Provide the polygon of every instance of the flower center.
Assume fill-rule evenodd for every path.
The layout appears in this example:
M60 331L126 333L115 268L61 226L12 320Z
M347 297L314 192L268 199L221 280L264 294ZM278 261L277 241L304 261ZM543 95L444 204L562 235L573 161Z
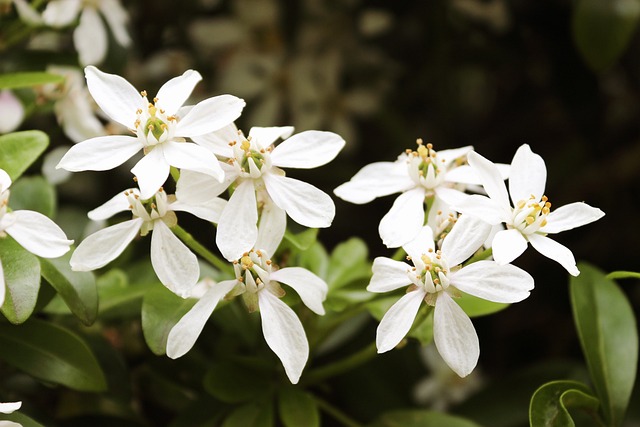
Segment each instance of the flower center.
M258 292L267 287L269 291L279 297L283 297L285 293L277 282L272 282L269 277L273 267L272 261L266 257L265 253L259 250L252 250L243 255L240 259L233 262L234 271L238 284L230 293L229 297L233 297L241 294L245 304L249 312L255 312L258 308Z
M12 224L15 221L9 217L12 215L7 216L8 208L8 203L10 192L8 189L0 193L0 238L6 237L4 230Z
M135 133L141 140L144 146L152 148L156 145L171 139L174 133L177 120L175 116L166 114L165 110L157 107L158 98L154 98L152 103L148 102L146 91L142 91L141 94L147 106L145 109L140 109L136 110L137 118L135 122Z
M414 260L414 267L408 271L408 275L413 284L418 287L422 287L427 293L425 300L429 305L434 305L437 293L446 290L449 286L450 282L449 275L449 269L439 250L434 252L433 249L429 249L428 253L421 256L420 260Z
M512 223L507 226L510 228L514 228L526 234L531 234L536 232L547 224L547 216L550 212L551 204L546 196L544 196L539 200L532 194L528 200L519 200L513 211L513 216Z
M271 147L263 148L255 141L250 137L237 144L236 140L230 143L234 152L234 158L229 161L240 168L240 175L245 178L251 178L255 179L260 177L263 173L271 168L271 162L270 155ZM243 137L241 132L239 136Z
M416 183L423 186L428 189L434 189L443 182L446 171L445 160L438 158L437 153L434 149L431 143L424 145L422 139L417 139L418 148L414 151L406 150L409 157L409 174Z
M153 229L154 222L160 219L169 227L174 227L177 223L177 218L174 212L168 209L169 197L161 187L158 192L150 198L145 200L141 200L138 194L131 190L125 191L125 196L127 196L133 216L145 220L141 230L141 235L144 236Z

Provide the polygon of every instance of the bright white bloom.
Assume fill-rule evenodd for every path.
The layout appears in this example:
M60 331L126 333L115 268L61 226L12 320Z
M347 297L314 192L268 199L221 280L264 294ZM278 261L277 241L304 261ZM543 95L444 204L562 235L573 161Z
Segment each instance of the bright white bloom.
M33 26L41 25L43 20L39 13L32 7L30 3L25 0L0 0L0 9L4 10L9 8L11 3L14 4L19 17L25 24Z
M0 93L0 134L8 133L14 131L22 123L25 114L24 107L18 98L9 90L2 90Z
M37 256L45 258L57 258L68 252L73 241L68 239L60 227L47 217L35 211L25 210L9 211L8 206L10 191L11 180L9 176L4 170L0 169L0 239L10 235L14 240L27 250ZM5 287L3 267L0 261L0 305L4 302L5 294Z
M102 267L117 258L137 235L145 236L153 229L150 251L152 265L160 281L170 290L179 296L186 297L199 278L199 268L196 256L169 230L178 223L175 211L186 211L209 221L217 220L225 202L221 199L211 199L202 204L190 203L193 199L190 192L184 193L177 191L176 196L169 196L161 189L152 197L144 200L137 189L129 189L117 195L88 214L92 220L104 220L119 212L130 210L133 215L132 219L100 230L83 240L72 255L70 262L72 269L78 271L91 271Z
M477 153L470 153L468 159L470 164L478 174L489 197L474 195L455 207L462 212L474 215L491 224L505 223L507 229L497 233L492 242L494 259L500 264L508 264L523 253L529 242L541 254L558 262L572 275L577 276L579 272L572 251L546 236L575 228L600 219L605 213L580 201L559 208L551 212L551 204L544 194L546 182L546 166L542 157L532 152L528 145L524 144L517 151L512 161L509 182L509 193L494 164Z
M80 14L80 21L73 35L74 45L79 54L79 60L84 65L96 64L103 61L107 53L108 35L100 14L102 14L110 28L116 41L123 47L127 47L132 43L126 28L128 17L127 12L122 6L119 0L51 0L47 5L42 15L43 20L45 24L54 27L62 27L70 25Z
M170 171L170 166L207 174L220 181L225 177L214 154L204 148L192 143L185 143L184 137L192 137L217 130L229 124L239 116L245 104L243 100L230 95L223 95L207 99L190 108L183 114L186 109L179 110L202 77L197 71L189 70L165 83L151 103L147 99L146 92L139 93L130 83L120 76L104 73L93 66L85 67L88 88L96 102L110 118L130 129L137 136L102 136L83 141L70 149L57 166L73 172L88 170L108 170L120 165L142 149L145 155L130 171L137 177L142 199L148 199L165 183Z
M420 231L425 222L425 198L434 197L434 204L454 205L466 196L463 192L455 188L456 184L480 185L480 181L468 165L462 165L467 154L472 151L472 147L468 146L452 150L434 151L431 144L423 145L422 139L417 139L418 147L416 151L411 151L401 154L395 162L378 162L370 164L361 169L352 179L336 188L334 192L337 196L348 202L359 204L367 203L377 198L400 192L391 209L382 219L379 226L380 236L387 247L398 247L412 240ZM438 206L432 214L441 210ZM428 225L436 226L429 221Z
M0 413L9 414L13 413L21 407L22 402L18 401L19 402L12 402L0 403ZM12 421L2 420L0 423L0 427L22 427L22 425L18 423Z
M460 264L470 257L483 243L490 231L490 226L471 216L462 215L443 241L441 250L435 250L432 229L426 225L414 240L403 246L414 266L387 258L379 257L374 260L372 280L366 289L372 292L386 292L410 285L406 294L388 310L378 326L376 342L379 354L393 349L409 331L423 300L434 309L433 331L436 346L447 365L461 377L468 375L476 366L479 355L479 342L472 323L467 315L454 300L460 291L492 302L513 303L525 299L534 285L533 278L520 268L510 265L499 265L493 261L479 261L460 268Z
M167 344L167 355L175 359L187 353L194 345L206 322L221 299L228 294L227 298L241 294L249 312L260 311L263 334L268 345L280 359L291 382L296 384L308 359L309 349L307 338L302 324L292 309L279 299L286 294L279 283L286 284L296 291L304 304L316 314L323 315L325 312L322 304L326 297L328 290L327 283L306 269L298 267L288 267L279 269L269 260L266 252L259 250L252 250L234 262L235 280L228 280L215 284L211 284L209 290L179 322L170 331Z
M221 215L216 234L216 244L225 258L229 260L237 259L253 247L260 247L271 253L275 249L256 245L262 231L272 234L266 241L280 241L285 232L287 215L303 226L315 228L329 227L335 215L335 206L330 196L312 185L299 180L287 177L281 167L308 169L323 165L334 159L346 142L338 135L330 132L306 131L290 137L293 127L252 127L247 138L232 125L219 132L193 138L196 142L211 149L215 154L228 159L228 163L221 163L225 173L225 179L220 185L214 184L209 187L211 196L217 196L233 184L234 189L227 205ZM272 144L279 138L288 138L274 148ZM194 179L185 174L184 179ZM257 225L260 216L260 230Z

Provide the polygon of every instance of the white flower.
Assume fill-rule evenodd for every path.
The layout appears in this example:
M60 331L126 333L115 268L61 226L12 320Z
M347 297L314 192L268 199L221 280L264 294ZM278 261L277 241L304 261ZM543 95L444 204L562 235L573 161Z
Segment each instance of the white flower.
M21 408L22 402L18 401L16 402L12 402L0 403L0 413L10 414ZM18 423L12 421L2 420L0 423L0 427L22 427L22 425Z
M505 223L507 229L497 233L492 242L494 259L500 264L508 264L523 253L529 242L541 254L558 262L572 275L577 276L579 272L572 251L546 236L594 222L603 216L605 212L581 202L572 203L551 212L551 204L544 194L546 182L546 166L542 157L532 152L528 145L524 144L517 151L512 161L509 182L509 193L494 164L477 153L470 153L468 159L470 164L477 172L489 197L473 195L455 207L460 211L474 215L491 224Z
M79 60L84 65L96 64L103 61L107 52L108 34L99 13L103 16L110 28L116 41L123 47L127 47L132 43L126 28L128 17L127 13L118 0L95 0L91 1L75 0L51 0L47 5L42 15L44 23L53 27L63 27L71 24L80 13L80 21L73 35L74 44L79 54Z
M22 21L28 25L35 26L41 25L43 20L39 13L32 7L32 5L25 0L5 0L0 2L0 8L5 4L10 3L14 3L18 15Z
M264 240L273 242L281 240L286 228L286 214L298 223L306 227L321 228L330 226L335 214L335 206L330 196L312 185L299 180L287 177L281 167L308 169L323 165L334 159L346 143L341 137L331 132L307 131L289 137L293 131L293 127L252 127L247 138L232 125L225 128L221 132L195 137L196 142L211 149L214 153L230 160L222 164L225 171L225 178L222 184L211 187L211 195L216 196L233 184L234 189L227 205L221 215L216 234L216 244L225 258L229 260L237 259L254 246L271 251L276 249L256 245L262 231L276 236ZM272 144L279 138L288 138L273 149ZM259 210L261 227L258 229ZM268 223L269 227L262 227L262 223Z
M168 196L161 188L153 197L143 200L137 189L130 189L120 193L104 204L88 213L91 220L104 220L119 212L131 210L133 219L100 230L84 239L73 254L70 261L72 269L78 271L88 271L100 268L117 258L138 234L145 236L153 229L150 252L152 265L159 279L169 290L182 297L186 297L199 278L199 268L196 256L169 230L178 223L175 211L185 211L210 221L217 220L225 202L221 199L211 199L206 204L190 203L192 194L177 192L176 197Z
M231 95L223 95L207 99L190 108L184 115L180 109L202 77L197 71L189 70L165 83L150 104L145 91L139 93L130 83L120 76L104 73L93 66L85 67L88 88L96 102L110 118L132 130L136 136L102 136L83 141L70 149L57 166L73 172L88 170L108 170L120 165L142 149L146 155L130 170L137 177L142 199L148 199L163 185L169 174L170 166L199 172L210 175L219 180L223 180L224 174L212 152L192 143L185 143L183 137L190 137L218 130L232 122L239 116L244 106L244 101Z
M441 250L435 250L432 229L426 225L414 240L403 246L414 266L387 258L379 257L374 260L372 280L366 289L372 292L387 292L409 285L408 292L388 310L378 326L376 342L379 354L393 349L409 331L423 300L434 309L433 331L436 346L447 365L461 377L468 375L476 366L479 355L479 342L474 328L468 316L453 300L461 291L480 298L495 302L512 303L525 299L534 285L533 279L528 273L512 265L499 265L493 261L479 261L460 268L460 264L471 256L483 243L490 231L490 226L477 219L463 214L443 241Z
M380 236L387 247L398 247L412 240L420 231L425 222L425 198L434 197L434 204L454 205L467 195L453 187L457 184L480 184L476 175L467 165L458 165L471 150L471 146L450 150L434 151L431 144L423 145L422 140L417 139L418 147L416 151L411 151L401 154L395 162L378 162L370 164L361 169L352 179L336 188L334 192L337 196L348 202L359 204L367 203L379 197L401 192L390 210L382 219L379 226ZM437 224L426 223L437 229Z
M9 211L8 208L11 180L9 176L4 170L0 169L0 239L10 235L14 240L27 250L37 256L45 258L57 258L68 252L73 241L68 239L60 227L47 217L35 211L25 210ZM3 267L0 261L0 306L4 301L6 288L4 280Z
M324 311L322 304L326 297L328 290L327 283L306 269L298 267L288 267L277 270L262 250L252 250L234 262L235 280L228 280L215 284L211 284L209 289L189 312L185 314L169 333L167 344L167 355L175 359L185 354L191 349L219 301L227 294L231 297L241 294L250 313L259 309L262 322L263 334L268 345L280 359L291 382L296 384L308 359L309 347L303 326L293 310L279 299L286 294L278 282L288 285L296 291L304 304L316 314L323 315Z
M24 107L18 98L9 90L4 90L0 91L0 134L8 133L13 131L19 127L24 118L25 112Z

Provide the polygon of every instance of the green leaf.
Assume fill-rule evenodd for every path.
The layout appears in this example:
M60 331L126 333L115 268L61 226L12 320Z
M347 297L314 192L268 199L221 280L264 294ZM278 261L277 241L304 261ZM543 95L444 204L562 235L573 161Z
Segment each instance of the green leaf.
M318 408L315 401L311 395L303 390L296 387L290 386L281 389L278 398L280 418L285 427L297 427L301 426L310 427L320 427L320 418Z
M479 425L469 420L459 417L453 416L438 412L423 410L408 410L406 411L396 411L387 413L381 416L379 420L370 427L374 427L463 427L479 427Z
M5 170L13 181L16 181L28 168L45 150L49 143L49 139L47 135L40 131L33 130L31 131L16 132L0 136L0 169Z
M40 176L22 177L11 186L10 205L13 210L20 210L24 209L39 212L50 218L54 217L56 209L56 197L55 188L47 180Z
M21 246L11 237L0 238L0 260L2 264L6 289L5 301L0 310L12 324L20 324L27 320L36 306L40 284L40 264L37 257L29 252Z
M0 358L33 376L46 381L64 385L73 389L83 391L104 391L106 387L106 381L103 372L91 351L85 342L72 332L57 325L38 319L32 319L25 324L17 326L6 324L0 324Z
M240 403L254 400L271 392L270 376L272 372L263 369L259 367L253 366L249 363L242 363L241 359L233 361L221 361L213 364L207 372L204 378L203 383L205 390L210 394L221 401L228 403Z
M461 296L455 299L455 301L465 312L469 317L477 317L492 314L500 311L508 307L511 304L493 302L461 292Z
M596 71L602 71L614 65L627 47L636 28L640 17L640 0L578 0L573 11L572 26L574 40L580 52L590 67Z
M574 381L563 380L561 381L555 381L545 384L536 390L531 399L529 413L530 425L533 427L541 426L550 427L574 427L575 423L567 408L583 409L589 412L593 413L597 410L599 403L598 399L592 395L591 391L587 386L580 382Z
M145 294L143 301L142 308L142 325L145 341L153 353L157 355L165 355L168 335L173 327L193 306L198 301L195 299L183 299L173 293L163 286L158 286Z
M43 72L20 72L18 73L9 73L0 75L0 89L10 89L30 87L53 83L64 83L64 77L60 75Z
M609 279L620 279L633 278L640 279L640 272L622 271L616 271L608 274L607 274L606 278Z
M606 423L612 426L621 425L630 397L635 379L638 360L638 335L634 313L625 295L614 282L606 278L601 271L590 265L583 263L579 267L581 274L577 277L571 277L570 290L573 314L582 348L596 393L599 398Z
M138 317L141 311L142 301L143 297L151 290L162 286L155 278L155 282L145 282L137 284L130 284L126 273L119 269L113 269L100 276L96 281L99 299L99 314L101 319L108 318L124 318L132 316Z
M41 273L42 275L63 299L73 314L86 325L90 325L95 321L98 310L98 295L94 275L90 272L80 272L72 271L69 263L72 255L72 251L70 251L58 258L52 259L40 259Z
M45 427L26 415L25 415L20 412L14 412L10 414L0 414L0 420L7 420L19 423L23 427Z
M344 286L357 279L368 279L372 276L371 266L368 260L368 249L366 244L360 238L352 238L336 246L330 257L330 264L328 270L327 283L330 289L336 289Z
M264 401L260 402L252 402L241 406L235 409L223 423L221 427L272 427L274 424L272 403L269 401Z
M287 229L285 232L284 238L296 248L300 250L305 250L309 248L317 239L318 229L311 228L302 232L294 234Z
M316 241L307 249L299 254L298 265L301 267L306 268L322 278L326 278L327 276L329 265L329 256L325 248L320 242Z

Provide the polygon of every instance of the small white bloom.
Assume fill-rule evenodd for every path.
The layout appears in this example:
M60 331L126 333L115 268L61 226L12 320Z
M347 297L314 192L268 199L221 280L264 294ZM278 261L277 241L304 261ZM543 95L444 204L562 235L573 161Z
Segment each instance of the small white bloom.
M21 408L22 402L18 401L16 402L12 402L0 403L0 413L10 414L16 411ZM12 421L2 420L0 423L0 427L22 427L22 425L18 423Z
M23 121L25 113L24 107L18 98L9 90L4 90L0 91L0 134L8 133L17 129Z
M489 197L475 195L468 198L456 206L458 210L478 217L490 224L505 224L507 229L498 232L492 242L494 259L500 264L508 264L523 253L529 243L539 252L561 264L570 274L575 276L579 274L573 254L568 248L546 236L588 224L601 218L605 214L601 210L580 202L570 204L551 211L551 204L544 194L546 182L546 166L542 157L532 152L528 145L524 144L517 151L512 162L509 183L509 193L495 165L477 153L470 153L468 159L470 164L478 174Z
M279 242L284 235L287 215L300 224L307 227L321 228L330 226L335 214L335 206L330 196L317 188L300 180L286 177L282 167L308 169L323 165L334 159L346 142L338 135L330 132L314 131L305 131L290 137L293 127L252 127L247 138L232 125L218 132L193 138L195 142L208 148L216 154L229 160L222 164L225 174L224 182L211 190L213 195L218 195L230 186L234 186L234 190L220 218L216 235L216 244L225 258L229 260L238 259L246 252L255 246L271 251L276 249L257 245L261 232L275 235L263 241ZM279 138L287 138L273 149L272 144ZM261 228L257 225L260 217Z
M229 124L239 116L245 104L243 100L230 95L223 95L207 99L190 108L184 115L180 109L202 77L197 71L189 70L165 83L151 103L147 99L146 92L139 93L130 83L120 76L104 73L92 66L85 68L88 88L96 102L110 118L131 130L137 136L105 136L89 139L73 146L56 167L76 172L87 170L108 170L120 165L142 149L146 155L130 170L137 177L142 199L148 199L165 183L170 171L170 166L182 169L195 171L210 175L221 182L224 175L214 154L198 145L185 142L184 137L192 137L217 130Z
M426 225L414 240L403 246L414 266L384 257L375 258L373 265L373 275L367 290L374 292L386 292L410 285L406 294L388 310L378 326L376 342L379 354L393 349L409 331L423 300L434 308L434 340L439 352L449 367L462 377L468 375L476 366L479 355L479 342L474 328L468 316L454 301L459 291L494 302L511 303L525 299L534 285L532 277L524 271L512 265L501 266L493 261L481 261L459 268L460 264L471 256L483 243L490 231L490 226L471 216L463 215L442 242L442 250L435 250L432 229Z

